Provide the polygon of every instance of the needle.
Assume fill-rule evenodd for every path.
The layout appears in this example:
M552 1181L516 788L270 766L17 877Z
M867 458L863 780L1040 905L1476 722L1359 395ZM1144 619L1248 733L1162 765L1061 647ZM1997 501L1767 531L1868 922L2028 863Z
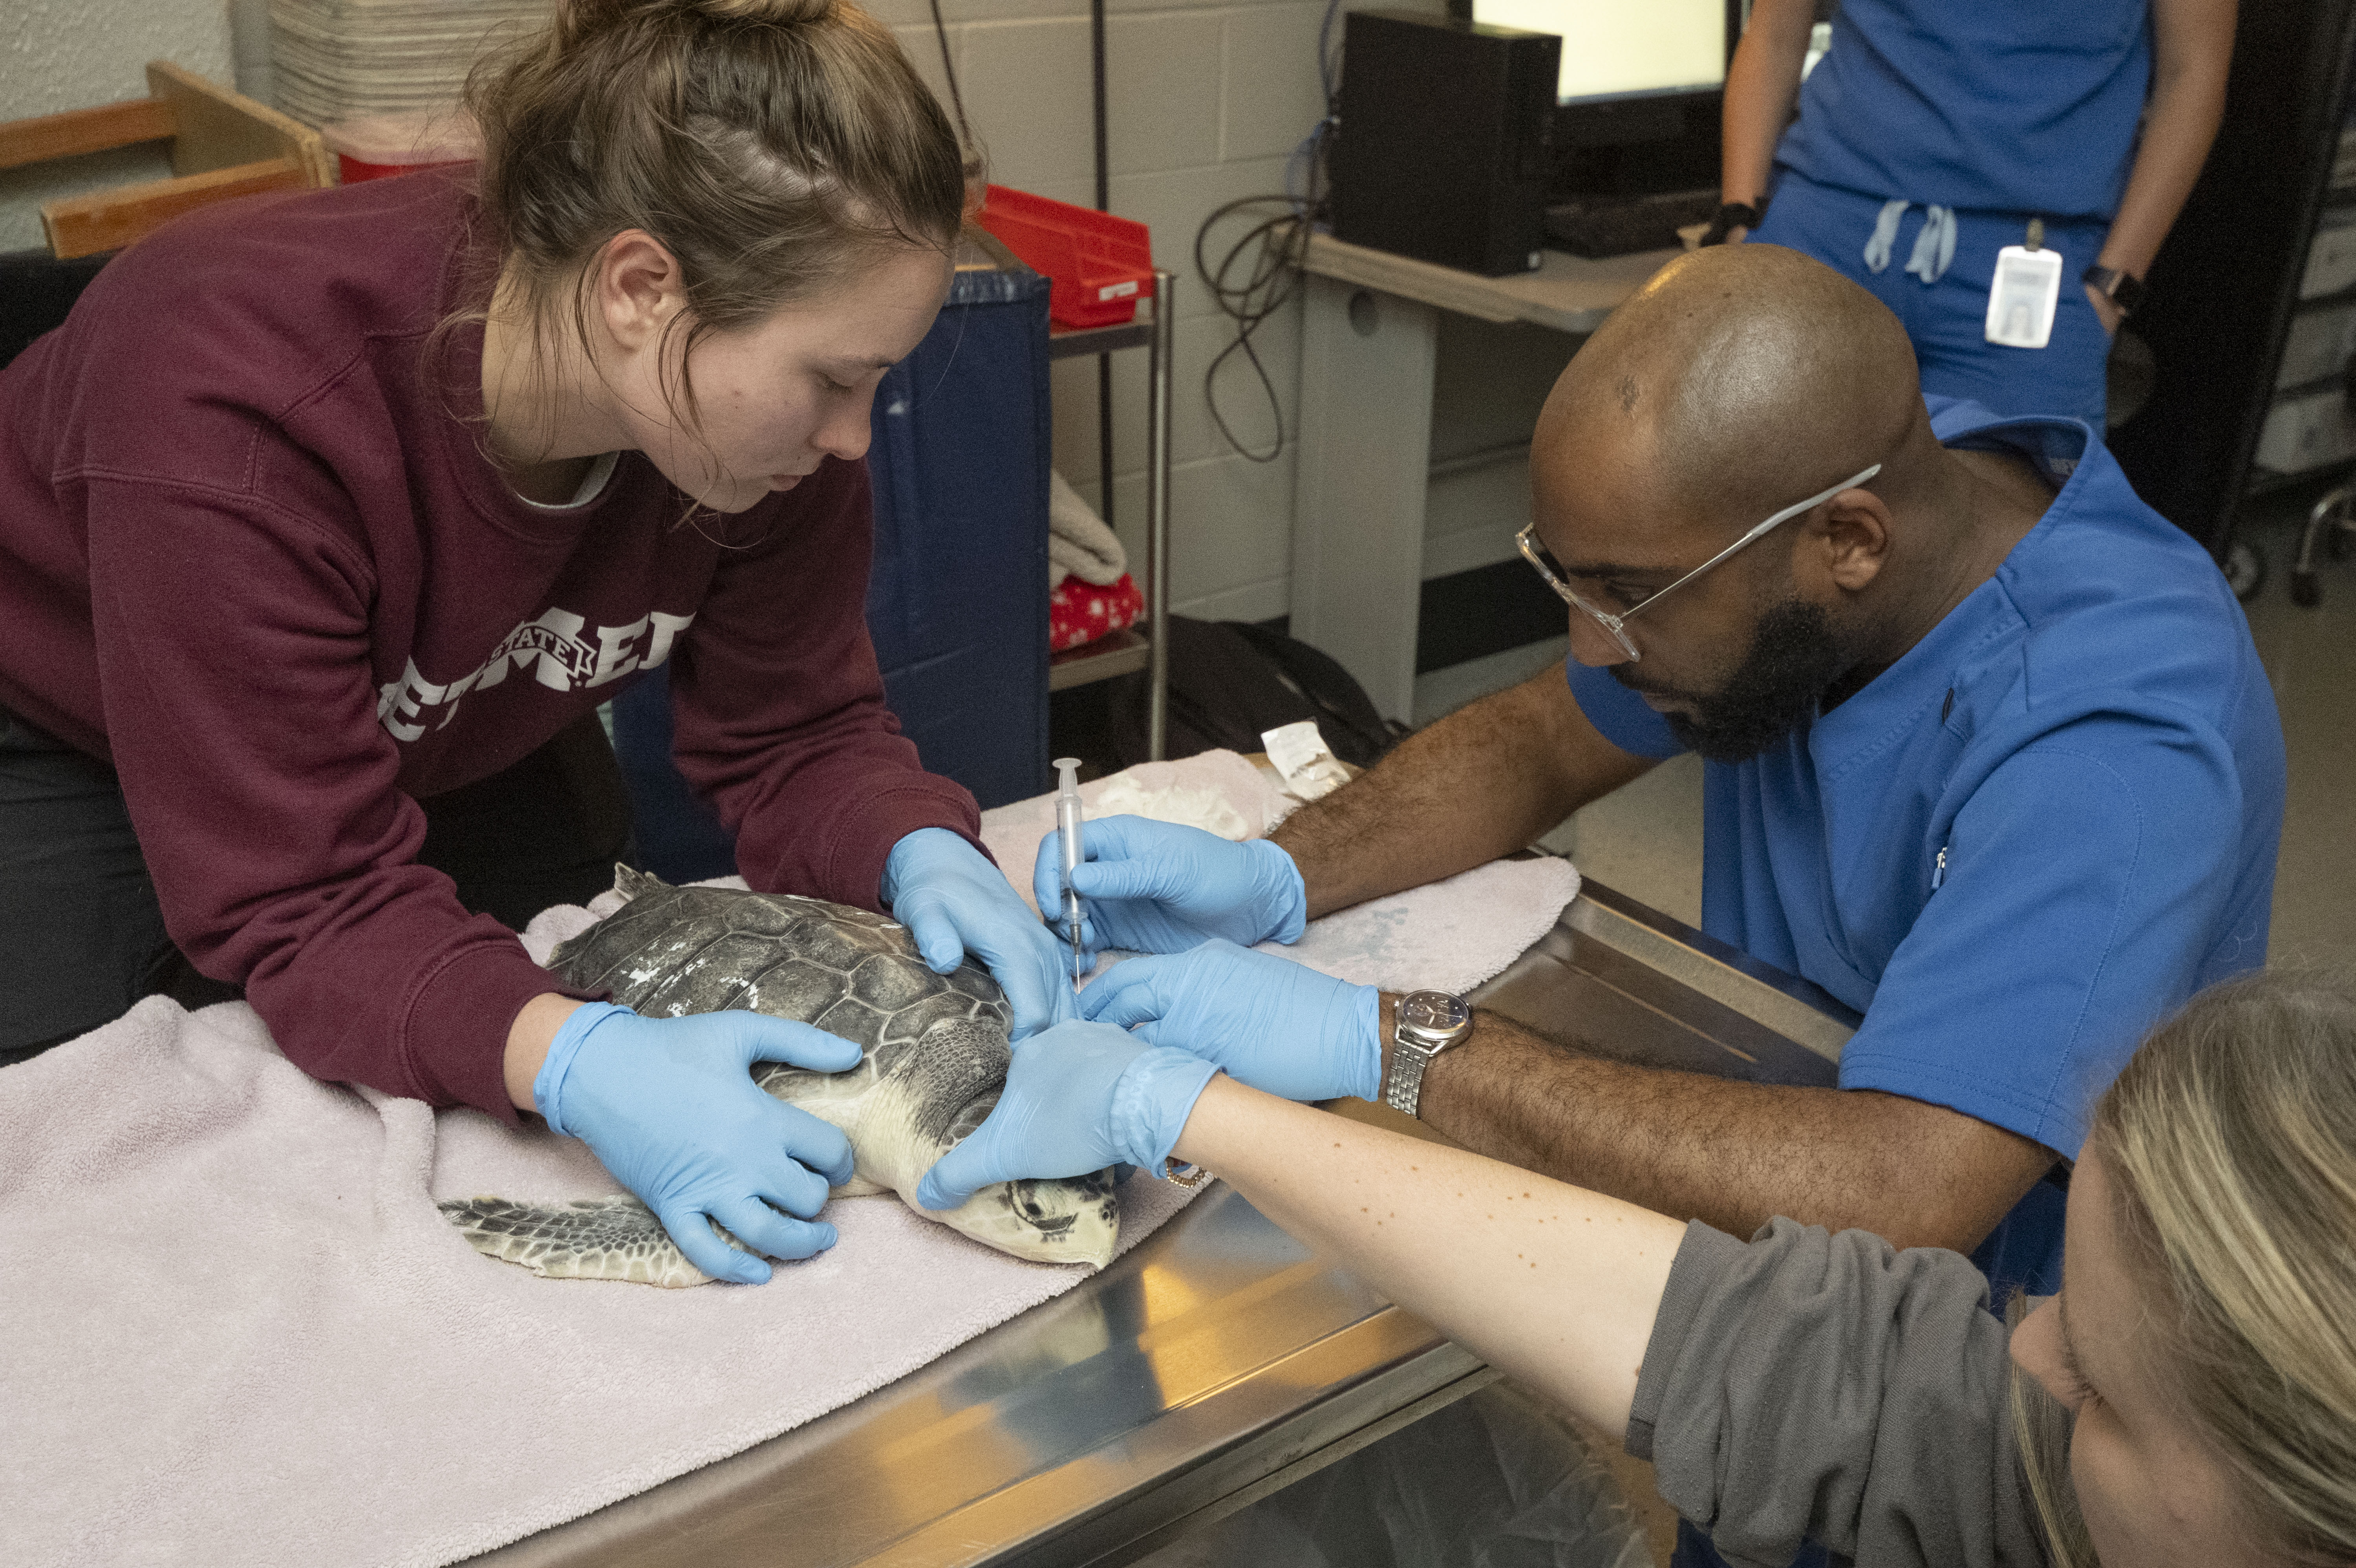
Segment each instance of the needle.
M1082 807L1076 774L1080 763L1077 758L1056 759L1053 765L1059 771L1060 782L1056 801L1056 819L1061 840L1061 862L1065 883L1064 912L1072 949L1074 987L1079 988L1085 970L1081 931L1082 912L1079 896L1070 884L1072 873L1082 862Z

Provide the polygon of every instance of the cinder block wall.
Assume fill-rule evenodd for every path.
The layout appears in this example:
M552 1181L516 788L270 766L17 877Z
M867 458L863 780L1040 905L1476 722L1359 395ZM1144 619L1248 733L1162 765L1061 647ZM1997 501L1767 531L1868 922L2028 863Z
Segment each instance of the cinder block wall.
M144 67L150 59L166 59L225 84L233 80L230 16L225 0L7 0L0 5L0 121L32 117L147 95ZM134 148L0 172L0 251L44 246L37 208L44 201L114 185L170 176L168 161L159 149Z
M1277 390L1287 445L1276 462L1253 463L1220 438L1205 404L1204 374L1235 329L1215 308L1192 260L1196 229L1208 213L1236 197L1282 192L1287 156L1323 113L1315 48L1324 6L1316 0L1211 0L1201 5L1110 0L1107 38L1111 207L1151 226L1158 264L1180 274L1173 394L1173 602L1179 613L1208 618L1261 619L1288 613L1300 341L1297 307L1266 323L1253 338ZM1093 202L1089 27L1085 0L943 0L943 16L969 119L998 182L1085 206ZM1143 352L1129 351L1116 358L1114 521L1134 557L1142 554L1146 392ZM1055 465L1092 500L1099 492L1095 361L1064 361L1055 370ZM1268 450L1276 421L1252 370L1237 354L1219 371L1219 406L1237 433L1257 452ZM873 0L942 97L940 52L925 0ZM1222 224L1206 253L1213 265L1241 225Z

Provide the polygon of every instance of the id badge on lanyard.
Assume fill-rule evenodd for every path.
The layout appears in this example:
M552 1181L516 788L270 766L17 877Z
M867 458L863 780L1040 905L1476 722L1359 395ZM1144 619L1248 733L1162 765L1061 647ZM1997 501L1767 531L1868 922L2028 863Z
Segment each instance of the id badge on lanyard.
M2041 244L2042 221L2032 220L2027 244L2004 247L1999 252L1991 284L1984 336L1992 344L2040 350L2049 343L2063 272L2062 256Z

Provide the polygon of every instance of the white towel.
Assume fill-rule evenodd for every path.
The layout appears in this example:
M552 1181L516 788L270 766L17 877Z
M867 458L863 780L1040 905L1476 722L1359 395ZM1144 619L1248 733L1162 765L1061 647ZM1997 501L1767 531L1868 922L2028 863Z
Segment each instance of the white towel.
M1260 948L1349 981L1395 991L1427 988L1462 993L1501 971L1549 929L1578 893L1580 877L1569 860L1549 857L1493 862L1442 881L1355 906L1312 923L1297 945L1262 944ZM1108 793L1133 799L1140 791L1186 808L1167 813L1168 819L1197 822L1204 815L1204 796L1258 827L1239 836L1260 837L1299 804L1284 795L1274 779L1235 752L1216 751L1176 762L1142 764L1080 787L1084 809L1093 816ZM1055 830L1053 795L983 813L984 843L1034 908L1031 874L1042 838ZM1129 955L1111 953L1099 958L1097 972Z
M1125 549L1117 535L1058 473L1051 469L1049 516L1049 586L1051 590L1067 575L1095 585L1107 586L1116 583L1127 571Z

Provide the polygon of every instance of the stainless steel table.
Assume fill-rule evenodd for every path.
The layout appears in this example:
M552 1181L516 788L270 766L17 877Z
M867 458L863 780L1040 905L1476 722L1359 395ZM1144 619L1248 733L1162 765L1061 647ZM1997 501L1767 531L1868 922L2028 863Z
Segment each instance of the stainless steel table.
M476 1561L503 1568L694 1565L698 1568L1117 1564L1130 1562L1483 1386L1495 1376L1474 1357L1301 1247L1227 1188L1217 1186L1105 1273L862 1400L747 1452ZM1857 1018L1830 998L1592 883L1548 933L1475 997L1546 1032L1576 1036L1635 1060L1754 1080L1826 1083Z

